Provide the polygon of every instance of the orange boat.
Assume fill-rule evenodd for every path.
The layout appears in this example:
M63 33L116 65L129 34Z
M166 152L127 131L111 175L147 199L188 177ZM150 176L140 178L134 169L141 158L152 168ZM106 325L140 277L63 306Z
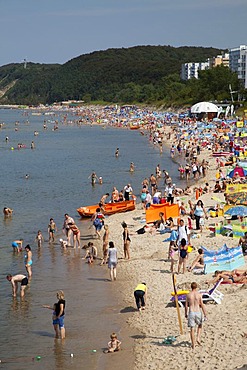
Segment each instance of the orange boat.
M125 201L113 203L109 203L105 204L104 209L104 214L107 215L111 215L117 213L125 212L130 211L135 209L135 199L133 200ZM81 217L92 217L92 216L96 211L96 209L100 206L98 205L90 205L92 206L81 207L77 209L77 211Z

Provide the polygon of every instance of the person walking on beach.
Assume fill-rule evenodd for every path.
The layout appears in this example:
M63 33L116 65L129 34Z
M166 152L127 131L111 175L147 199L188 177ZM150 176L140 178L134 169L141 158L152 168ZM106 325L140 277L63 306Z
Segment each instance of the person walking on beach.
M108 259L108 267L110 270L110 277L111 281L116 280L116 275L117 277L116 270L116 269L118 261L117 254L117 250L115 247L113 242L111 241L109 242Z
M29 244L27 244L25 248L25 251L26 253L24 257L25 259L25 264L26 270L28 274L28 277L31 278L32 276L32 253L31 248Z
M54 242L55 240L55 236L54 238L55 233L57 230L57 228L56 223L55 223L53 218L50 218L50 221L48 227L49 243Z
M104 229L103 242L103 256L102 260L101 265L106 264L107 260L108 251L109 235L109 229L108 225L104 225Z
M123 220L122 224L121 224L124 230L123 233L124 249L124 258L126 259L130 259L130 244L131 240L130 240L128 228L126 223Z
M137 308L141 313L141 310L145 310L145 298L147 298L147 287L145 282L141 282L143 283L138 284L134 291L134 295L136 303Z
M179 247L183 238L185 239L187 244L191 243L190 242L190 231L188 227L185 224L183 219L180 219L177 231L178 234L177 239L177 243L178 247Z
M100 208L97 208L95 213L94 214L91 219L92 222L93 220L93 225L95 228L96 235L97 235L100 240L100 232L103 226L104 222L104 217L103 213L102 213Z
M71 217L66 213L64 216L63 230L67 238L67 246L70 246L71 244L70 240L72 235L72 231L68 225L68 223L74 223L74 219Z
M199 199L194 207L194 215L196 223L196 230L201 230L200 219L203 218L204 215L207 220L208 217L206 211L206 210L202 201L200 200Z
M24 298L25 290L28 284L28 279L26 275L20 274L13 276L10 274L6 276L6 278L12 285L12 291L13 297L16 297L18 288L18 283L20 283L20 296Z
M192 345L192 349L196 348L195 347L195 328L196 324L198 326L197 333L196 341L198 345L201 345L200 339L202 330L202 325L203 319L202 312L204 316L204 320L206 320L206 312L205 307L203 303L202 296L197 290L198 287L196 282L192 282L191 287L192 291L186 296L185 311L185 316L188 320L188 326L190 329L190 333Z

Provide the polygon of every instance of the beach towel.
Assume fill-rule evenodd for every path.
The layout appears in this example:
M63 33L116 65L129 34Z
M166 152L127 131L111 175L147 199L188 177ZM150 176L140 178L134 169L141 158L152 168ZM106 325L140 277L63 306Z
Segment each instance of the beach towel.
M178 235L177 231L173 230L172 231L169 238L168 238L164 240L163 241L163 242L176 241L178 236Z

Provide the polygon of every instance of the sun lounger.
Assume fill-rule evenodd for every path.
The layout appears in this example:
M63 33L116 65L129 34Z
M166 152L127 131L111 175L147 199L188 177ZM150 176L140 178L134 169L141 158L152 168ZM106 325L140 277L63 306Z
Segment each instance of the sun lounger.
M212 301L218 304L221 304L222 301L224 296L218 289L218 288L221 283L223 279L220 279L214 286L213 288L207 291L203 290L198 291L202 294L202 296L203 302L207 302ZM178 294L178 303L182 308L185 303L187 294ZM175 302L175 296L171 296L173 297L169 300L172 302Z

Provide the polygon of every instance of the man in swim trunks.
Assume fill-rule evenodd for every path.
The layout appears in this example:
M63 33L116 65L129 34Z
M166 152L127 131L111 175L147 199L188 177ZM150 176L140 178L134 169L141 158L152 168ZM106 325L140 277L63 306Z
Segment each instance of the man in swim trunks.
M20 283L20 296L23 297L24 297L25 290L27 285L28 285L28 280L27 276L20 274L13 276L10 274L6 276L6 278L10 283L11 281L12 287L13 297L16 297L17 292L18 288L18 283Z
M197 290L197 284L196 282L192 282L191 287L192 291L186 296L185 311L185 317L188 318L188 327L190 327L190 333L192 345L192 349L196 348L195 347L195 331L194 329L197 324L198 328L197 333L197 338L196 340L198 345L201 345L200 341L200 337L201 335L203 318L202 313L202 311L204 315L204 319L206 319L206 312L205 307L202 300L202 296ZM188 308L189 310L189 315L188 312Z

